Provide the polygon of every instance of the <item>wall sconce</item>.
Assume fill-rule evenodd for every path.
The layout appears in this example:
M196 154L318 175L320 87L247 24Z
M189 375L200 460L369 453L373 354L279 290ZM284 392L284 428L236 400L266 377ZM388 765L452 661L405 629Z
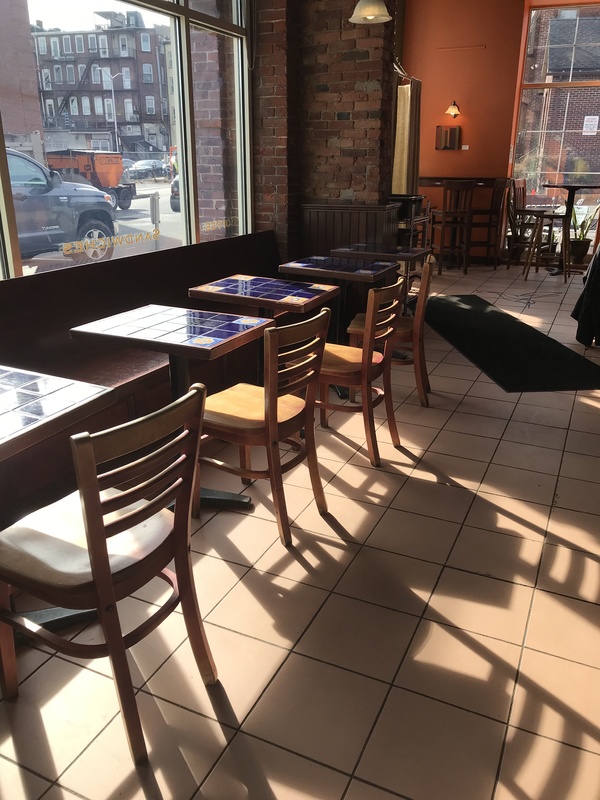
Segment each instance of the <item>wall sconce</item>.
M451 104L448 108L445 113L450 115L454 118L455 118L461 113L459 108L454 100L453 100Z
M388 12L383 0L359 0L349 21L355 24L371 24L388 22L392 19Z

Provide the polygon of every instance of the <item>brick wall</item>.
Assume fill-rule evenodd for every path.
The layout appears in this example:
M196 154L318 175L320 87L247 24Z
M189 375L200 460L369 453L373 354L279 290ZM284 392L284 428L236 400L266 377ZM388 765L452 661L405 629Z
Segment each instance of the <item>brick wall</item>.
M255 219L257 230L275 227L282 254L295 253L300 235L301 203L306 202L348 202L380 204L391 191L391 140L393 77L393 22L382 25L354 25L348 20L354 8L354 0L257 0L257 40L253 74L254 120L254 175ZM387 0L388 11L393 15L395 0Z

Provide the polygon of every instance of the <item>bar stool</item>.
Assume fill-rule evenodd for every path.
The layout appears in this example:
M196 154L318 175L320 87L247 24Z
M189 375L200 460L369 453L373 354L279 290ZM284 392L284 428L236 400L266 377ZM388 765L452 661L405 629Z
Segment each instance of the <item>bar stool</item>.
M431 245L438 261L438 274L442 273L445 256L455 259L457 267L461 263L465 275L468 270L471 245L472 199L476 181L468 180L445 180L444 185L442 209L432 209L431 238Z
M530 213L534 218L533 228L529 245L526 254L522 276L527 280L532 264L537 274L541 263L547 267L554 266L558 271L562 269L563 279L565 283L570 276L570 221L565 213L561 214L548 210L536 210ZM556 231L557 227L561 235L560 250L556 247Z

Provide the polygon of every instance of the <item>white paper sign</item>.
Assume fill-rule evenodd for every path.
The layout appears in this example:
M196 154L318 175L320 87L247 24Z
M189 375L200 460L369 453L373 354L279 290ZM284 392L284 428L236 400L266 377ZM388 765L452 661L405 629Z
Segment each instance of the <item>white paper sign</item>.
M584 118L582 134L585 135L596 135L598 130L599 116L585 116Z

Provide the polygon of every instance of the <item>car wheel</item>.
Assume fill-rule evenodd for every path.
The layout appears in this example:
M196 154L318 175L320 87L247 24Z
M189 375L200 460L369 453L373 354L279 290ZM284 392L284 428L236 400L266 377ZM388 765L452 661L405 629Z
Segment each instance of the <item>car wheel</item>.
M180 200L173 197L170 197L170 206L172 211L176 212L180 212Z
M126 210L130 208L132 200L132 196L131 191L127 188L121 189L119 200L119 207L124 210Z
M112 239L112 234L108 226L101 222L93 219L80 225L78 232L78 238L83 244L83 252L75 254L74 258L77 263L85 263L108 260L113 256L114 246L110 243Z
M115 209L117 208L119 200L117 192L115 189L108 189L107 193L110 199L110 203L112 208Z

